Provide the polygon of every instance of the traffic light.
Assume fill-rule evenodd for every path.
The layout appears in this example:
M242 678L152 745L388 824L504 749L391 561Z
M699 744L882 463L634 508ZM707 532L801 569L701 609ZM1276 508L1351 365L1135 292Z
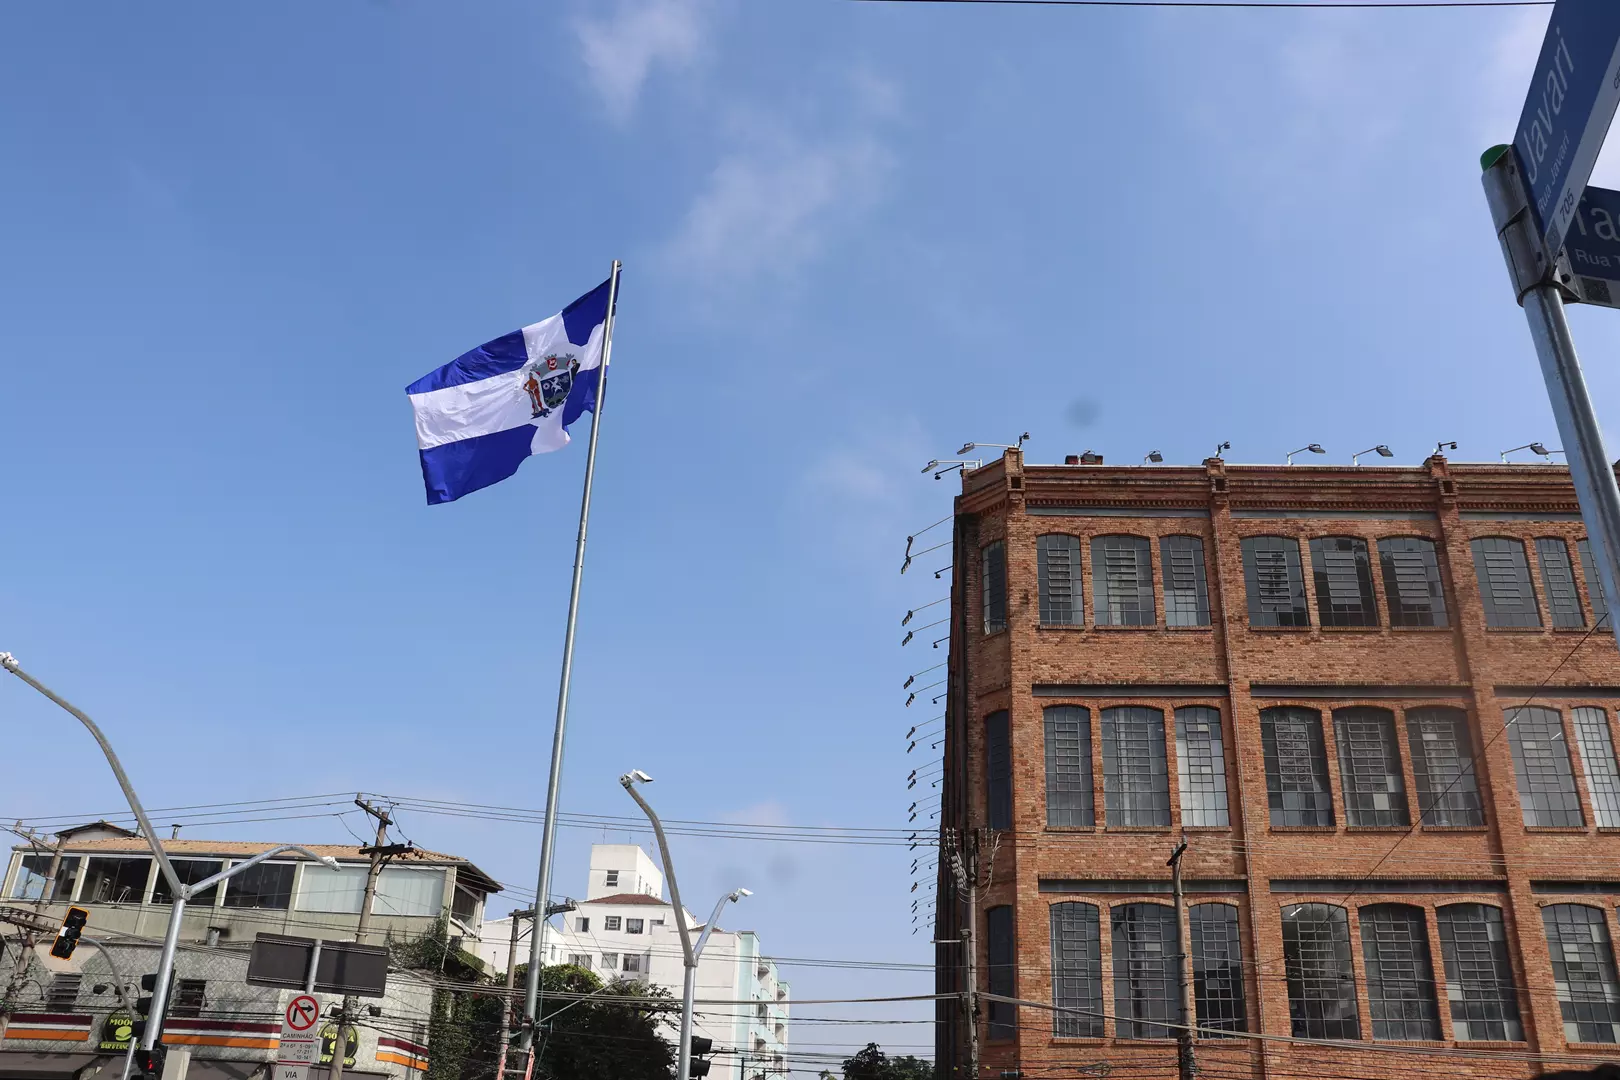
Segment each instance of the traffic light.
M704 1078L710 1072L711 1063L704 1058L713 1051L713 1039L694 1035L691 1039L690 1052L691 1056L690 1069L690 1078Z
M140 980L140 989L143 996L138 996L134 1003L135 1021L133 1025L134 1037L138 1040L144 1040L145 1033L149 1024L155 1024L160 1038L162 1027L162 1018L151 1016L158 977L156 973L143 975ZM173 999L176 973L171 971L169 991L165 996L165 1007L172 1003Z
M71 957L77 945L82 931L88 920L88 910L78 907L70 907L50 951L52 956L66 960Z
M136 1048L134 1055L134 1065L145 1080L159 1080L162 1074L165 1052L164 1047L155 1045L151 1050Z

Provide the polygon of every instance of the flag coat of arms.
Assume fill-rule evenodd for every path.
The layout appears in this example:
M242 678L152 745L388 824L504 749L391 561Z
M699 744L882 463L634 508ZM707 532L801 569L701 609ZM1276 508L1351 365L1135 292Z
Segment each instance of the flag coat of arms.
M428 504L450 502L513 475L526 457L559 449L570 441L568 427L586 411L595 413L612 282L611 278L550 318L493 339L410 384L406 389L413 409Z

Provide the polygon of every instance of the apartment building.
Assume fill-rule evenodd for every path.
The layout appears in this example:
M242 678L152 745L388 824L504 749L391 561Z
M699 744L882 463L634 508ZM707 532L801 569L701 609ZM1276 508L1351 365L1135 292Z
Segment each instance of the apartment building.
M1185 942L1200 1071L1225 1077L1374 1076L1420 1071L1510 1077L1613 1058L1620 1049L1620 984L1613 951L1620 897L1620 772L1615 753L1620 664L1570 478L1563 466L1456 464L1435 455L1418 467L1196 466L1026 465L1019 451L964 475L956 508L937 934L939 991L977 990L974 1018L955 999L940 1003L937 1054L945 1075L1034 1077L1125 1071L1137 1077L1176 1076L1177 961ZM1176 923L1167 860L1183 836L1186 921Z
M573 910L558 917L561 927L547 924L542 953L547 964L571 964L594 972L605 979L624 978L659 987L680 998L684 979L683 953L671 903L663 898L664 877L650 856L637 845L592 845L585 896ZM694 1033L715 1041L710 1080L770 1080L788 1075L790 985L779 978L775 962L764 955L754 931L728 931L717 926L710 934L698 966L695 997L699 1001L726 1001L746 1004L700 1005L694 1019ZM480 950L487 964L505 970L511 931L510 918L485 922ZM695 942L715 898L706 896L703 916L686 915ZM522 942L517 962L528 961L528 941ZM673 1022L665 1034L673 1041L678 1034Z

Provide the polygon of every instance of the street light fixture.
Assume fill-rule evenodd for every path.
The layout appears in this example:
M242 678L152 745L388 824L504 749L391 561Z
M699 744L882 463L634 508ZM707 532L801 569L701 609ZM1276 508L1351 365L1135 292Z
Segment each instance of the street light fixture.
M1149 451L1144 459L1144 463L1150 462L1155 464L1163 462L1163 454L1159 450L1155 449Z
M1359 457L1369 453L1376 453L1383 458L1389 458L1393 457L1393 453L1387 445L1380 444L1376 446L1356 453L1352 458L1352 465L1355 466L1359 465Z
M966 442L958 452L959 455L964 455L976 449L984 448L1021 449L1023 443L1031 437L1027 431L1020 435L1016 444L1009 444Z
M1544 444L1537 440L1527 444L1502 451L1500 457L1501 463L1507 463L1507 455L1526 449L1537 455L1549 460L1552 452L1547 449Z
M1320 444L1312 443L1304 447L1288 452L1286 460L1286 464L1291 465L1293 456L1299 453L1305 452L1309 452L1320 455L1327 453Z

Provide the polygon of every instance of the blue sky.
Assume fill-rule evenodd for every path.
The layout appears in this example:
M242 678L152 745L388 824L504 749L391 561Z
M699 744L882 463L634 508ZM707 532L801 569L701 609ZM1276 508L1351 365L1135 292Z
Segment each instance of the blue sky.
M379 0L341 5L13 5L0 14L0 297L0 446L7 513L0 515L0 646L103 722L154 807L351 790L530 807L541 806L584 446L528 462L513 480L449 506L424 506L404 384L482 340L547 316L626 262L584 595L564 809L618 815L634 810L614 779L633 766L659 777L650 794L670 818L878 827L905 823L907 770L903 677L943 656L899 641L902 612L944 594L929 574L896 574L906 534L948 513L953 485L917 473L967 440L1008 442L1027 429L1032 462L1093 448L1116 461L1196 462L1229 438L1229 460L1271 462L1315 440L1337 461L1378 442L1412 464L1444 438L1472 461L1533 439L1557 440L1522 317L1512 303L1477 179L1479 151L1511 136L1547 9L1325 12L1065 9L863 4L836 0L643 0L455 5ZM902 849L684 840L678 850L693 908L740 883L757 892L736 915L778 955L931 962L926 934L910 934L910 853ZM0 688L0 818L113 810L112 778L66 717L13 681ZM404 812L406 834L532 889L537 830ZM1620 315L1596 309L1572 313L1601 419L1615 421ZM790 969L800 998L929 990L928 974ZM216 827L211 833L342 841L354 816ZM588 832L564 830L557 891L580 892ZM930 1043L925 1024L876 1034L894 1045ZM1620 187L1612 156L1595 180Z

